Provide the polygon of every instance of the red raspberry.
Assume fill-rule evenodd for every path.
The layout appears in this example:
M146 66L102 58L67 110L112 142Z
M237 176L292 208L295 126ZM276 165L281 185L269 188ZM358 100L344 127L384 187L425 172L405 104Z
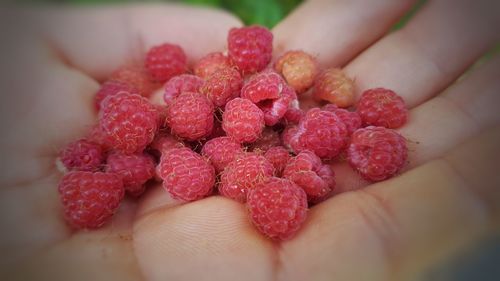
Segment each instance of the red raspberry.
M201 93L205 94L213 103L215 106L222 107L230 100L235 98L239 96L242 85L242 78L240 74L236 69L232 68L222 68L215 71L210 75L207 78L202 88L201 89Z
M362 126L362 122L361 118L357 112L351 112L345 109L339 108L336 105L332 104L328 104L324 106L323 106L322 110L325 110L333 112L346 126L347 131L349 136L355 131Z
M318 73L318 63L314 57L303 51L288 51L280 57L276 62L274 66L276 71L283 75L288 84L298 93L302 93L312 86Z
M281 140L278 132L274 131L271 127L265 127L260 137L254 142L250 145L250 150L255 151L259 150L264 152L271 148L272 147L281 145Z
M145 190L145 183L155 175L155 164L153 158L149 155L142 153L127 155L119 153L112 153L108 156L105 171L109 173L114 173L121 176L125 190L133 196L140 196Z
M360 173L362 177L370 181L381 181L389 178L395 175L406 163L408 151L405 138L393 130L382 127L369 126L369 127L359 129L352 134L351 138L351 142L347 150L348 162L354 169Z
M87 228L92 229L99 228L109 221L118 208L121 201L124 195L124 190L122 180L118 175L110 173L95 172L75 171L64 175L59 184L58 189L63 206L65 219L71 226L77 229Z
M174 199L178 199L186 201L192 201L200 199L210 194L215 182L215 174L214 167L210 164L208 160L188 148L184 147L171 149L162 154L160 162L158 166L158 173L163 180L163 186L171 195Z
M197 62L193 69L194 70L194 74L204 79L205 79L213 73L219 69L231 67L230 61L229 61L228 57L224 55L220 52L214 52L206 55Z
M149 97L157 87L158 85L152 81L146 70L141 67L135 66L124 66L119 68L111 74L110 81L115 81L123 83L134 89L139 92L140 96Z
M212 132L214 121L214 107L207 97L202 94L194 92L184 92L174 99L173 99L168 108L166 120L171 129L173 134L190 141L194 141L207 136Z
M291 238L300 228L306 219L307 215L307 198L305 192L292 181L273 177L269 181L250 192L247 204L252 222L257 227L260 232L273 239L285 240Z
M264 157L274 166L276 172L274 173L278 176L281 176L284 168L287 164L289 161L291 157L287 149L282 146L275 146L270 148L264 153Z
M229 58L239 69L242 74L251 74L262 70L268 65L272 57L273 42L273 35L267 28L259 26L248 26L250 27L233 28L229 31L228 38L228 54Z
M321 159L312 152L310 151L303 151L290 160L284 169L283 173L283 177L292 181L304 190L308 197L309 201L314 201L316 202L324 198L334 189L335 185L334 173L330 166L322 164Z
M240 202L245 202L247 198L247 193L258 185L268 180L274 173L274 167L264 156L253 153L247 153L247 154L237 158L228 164L221 174L221 182L220 180L219 190L222 195Z
M331 68L322 72L318 77L315 83L314 88L313 97L318 100L325 100L338 106L343 108L352 106L355 102L354 89L354 81L345 75L345 74L341 69L335 68Z
M157 134L155 138L149 147L153 150L155 151L154 155L161 156L161 154L172 148L177 148L184 147L184 145L182 141L173 136L168 133L162 132L164 133Z
M60 160L67 170L84 171L95 171L99 170L104 159L104 154L102 149L100 145L85 139L81 139L68 144L60 153L59 158Z
M124 93L120 93L115 95L107 97L103 102L99 117L99 126L105 142L108 146L127 154L138 152L144 150L149 143L153 140L158 128L158 114L154 105L150 104L147 99L138 95L132 95Z
M271 126L276 124L285 114L292 100L296 99L296 95L292 88L288 86L281 76L276 72L268 70L257 74L251 77L243 87L241 91L241 97L251 100L254 103L264 112L266 125Z
M94 97L94 104L96 109L99 110L101 106L101 102L108 96L116 94L120 92L124 92L132 94L139 94L140 96L140 92L134 87L129 84L123 83L124 82L110 80L103 83L99 89Z
M178 45L167 43L165 43L160 45L152 47L146 54L145 63L145 67L151 76L153 80L160 82L165 82L171 78L182 73L186 72L187 68L187 58L182 48Z
M404 100L394 92L390 90L382 88L373 88L365 91L358 102L357 107L357 112L361 117L365 125L369 125L380 126L388 128L398 128L406 124L408 112Z
M321 158L331 159L340 153L340 152L345 146L348 135L346 127L342 121L333 113L329 111L321 110L318 108L311 108L300 121L296 129L287 129L284 138L284 143L290 147L295 153L305 150L309 150L313 152Z
M305 115L305 113L299 106L299 102L297 99L293 99L290 104L283 118L285 122L285 124L295 124L299 123L300 119Z
M236 141L229 137L218 137L210 140L205 143L201 151L201 154L210 160L216 171L217 174L223 171L225 167L243 152L243 150L240 143Z
M222 126L227 135L239 142L253 142L259 138L265 125L264 124L264 114L257 106L247 99L235 98L227 103L223 115L223 119Z
M293 152L294 151L293 147L297 147L298 146L296 137L298 130L298 126L293 124L286 126L281 135L281 139L284 147Z
M164 94L163 98L166 103L169 104L171 100L179 95L183 92L198 92L202 86L204 82L200 77L194 75L188 74L182 74L172 78L165 83L164 88Z

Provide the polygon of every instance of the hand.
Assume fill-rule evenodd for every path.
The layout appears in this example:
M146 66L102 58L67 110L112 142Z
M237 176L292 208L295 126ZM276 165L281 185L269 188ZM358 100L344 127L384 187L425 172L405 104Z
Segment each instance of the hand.
M126 200L111 224L101 230L71 233L62 219L59 200L55 186L60 176L53 164L59 146L84 134L95 118L91 105L92 96L101 80L130 57L139 60L149 46L165 41L180 43L194 61L206 52L224 49L226 31L240 22L221 13L180 7L120 8L47 10L16 17L32 19L37 30L27 30L6 43L16 55L3 58L2 93L16 93L3 96L2 120L9 123L1 147L3 159L0 196L1 221L2 268L19 279L82 279L123 280L158 279L319 280L335 278L341 280L399 280L421 270L430 262L461 245L474 240L491 228L499 215L497 187L499 183L494 161L500 155L496 145L500 139L496 109L500 84L496 79L500 71L497 58L471 72L469 76L439 95L476 58L497 40L486 18L472 20L489 8L476 3L472 9L463 9L455 4L457 16L444 16L442 4L429 3L407 27L382 39L353 61L354 56L378 38L409 5L396 2L369 7L351 2L342 5L311 1L305 4L275 29L277 50L300 48L317 55L324 66L346 64L346 71L357 80L360 90L374 86L384 86L395 90L405 98L412 109L410 121L400 132L417 144L411 146L409 170L397 178L336 196L310 210L307 222L295 238L283 243L275 243L265 238L250 225L243 205L221 197L213 197L180 206L159 186L151 189L138 204ZM365 184L357 178L347 177L350 170L341 165L334 167L341 191L354 189ZM428 35L426 26L438 14L442 18L461 20L471 18L470 22L454 22ZM407 42L418 35L419 41L435 42L424 50ZM325 20L337 34L333 37L312 26L326 26ZM373 26L373 17L381 26ZM456 34L456 25L464 27Z

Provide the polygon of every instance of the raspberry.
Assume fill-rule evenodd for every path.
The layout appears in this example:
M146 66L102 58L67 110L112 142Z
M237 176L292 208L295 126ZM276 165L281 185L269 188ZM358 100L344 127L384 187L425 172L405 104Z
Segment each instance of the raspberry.
M239 142L253 142L259 138L264 127L264 114L257 106L247 99L235 98L227 103L223 115L223 119L222 126L227 135Z
M307 198L305 192L292 181L273 177L266 183L251 191L249 195L247 204L252 222L260 232L273 239L285 240L291 238L300 228L306 219L307 215Z
M155 164L153 158L147 154L141 153L127 155L119 153L112 153L108 156L105 171L109 173L114 173L118 175L122 178L124 187L127 192L133 196L140 196L145 190L145 183L155 175Z
M202 94L194 92L184 92L174 99L173 99L168 108L166 121L170 127L173 134L190 141L194 141L207 136L212 132L214 121L213 112L214 114L214 105Z
M150 96L158 85L152 81L146 70L141 67L135 66L124 66L119 68L111 74L110 81L115 81L123 83L137 90L141 96L148 97Z
M341 69L335 68L331 68L325 70L318 76L314 86L313 97L318 100L324 100L343 108L348 107L353 105L355 101L354 92L354 81L345 75L345 74Z
M160 104L154 104L155 107L157 112L158 120L157 118L157 123L158 127L160 130L165 128L166 126L166 121L168 109L168 107Z
M292 100L292 101L284 116L283 117L284 122L285 120L285 124L295 124L299 123L300 119L305 115L305 112L299 107L297 98L296 100Z
M266 125L271 126L276 124L285 114L292 100L296 99L296 95L292 88L288 86L281 76L277 73L273 71L264 71L251 77L243 87L241 91L241 97L248 99L254 103L264 112Z
M165 103L169 104L171 100L179 95L183 92L199 92L200 89L204 82L200 77L194 75L188 74L183 74L174 77L164 84L164 96L163 96Z
M229 61L228 57L224 55L220 52L214 52L206 55L197 62L193 69L194 70L194 74L204 79L205 79L213 73L219 69L231 67L230 61Z
M240 74L236 69L232 68L222 68L215 71L210 75L207 78L202 88L201 89L201 93L205 94L213 103L215 106L222 107L230 100L235 98L239 96L242 85L242 78Z
M152 47L146 54L145 63L145 67L151 76L153 80L160 82L165 82L171 78L182 73L186 72L187 68L187 58L182 48L178 45L167 43L165 43L160 45Z
M373 88L365 91L358 102L357 107L357 111L365 125L369 125L380 126L388 128L398 128L405 124L407 120L408 111L405 104L404 100L394 92L390 90L382 88Z
M124 92L132 94L141 94L136 88L129 84L123 83L124 82L110 80L103 83L99 89L96 93L94 97L94 104L96 109L99 110L101 106L101 102L108 96L116 94L120 92Z
M300 121L297 127L285 130L284 143L296 153L305 150L309 150L315 153L318 157L323 158L330 159L338 155L345 146L348 135L346 127L342 121L333 113L329 111L321 110L318 108L311 108Z
M229 58L234 65L236 65L242 74L251 74L262 70L268 65L272 57L273 42L273 35L267 28L259 26L248 26L250 27L233 28L229 31L228 38L228 54Z
M219 187L219 190L222 195L240 202L245 202L247 198L247 193L258 185L268 180L274 173L274 167L264 156L253 153L247 153L247 154L237 158L228 164L221 174L221 179Z
M81 139L68 144L60 153L59 158L60 160L67 170L84 171L95 171L99 170L104 159L104 154L100 145L85 139Z
M349 136L356 130L361 127L362 123L362 122L361 118L357 112L351 112L345 109L339 108L333 104L328 104L324 106L323 105L322 110L325 110L333 112L346 126L347 131Z
M103 226L112 216L117 210L124 195L124 190L122 180L118 175L110 173L78 171L74 171L64 175L59 184L58 189L63 206L65 219L73 228L80 229L84 228L93 229Z
M369 126L369 127L359 129L352 134L351 138L351 142L347 150L347 155L349 164L366 179L370 181L379 181L387 179L393 176L406 164L407 153L406 139L395 131L382 127Z
M240 143L235 141L229 137L218 137L210 140L205 143L201 151L201 154L210 160L216 171L217 174L223 171L225 167L243 152L242 148Z
M264 152L271 148L272 147L281 145L281 141L280 138L279 133L275 131L271 128L269 127L265 127L260 137L254 142L250 145L250 149L253 151L259 150Z
M310 151L303 151L290 160L284 169L283 173L283 177L292 181L300 187L306 192L309 201L318 201L325 197L334 189L335 185L334 173L330 166L322 164L321 159L312 152Z
M293 124L286 126L281 135L281 139L284 147L290 151L294 151L293 147L291 146L295 147L298 145L297 142L297 138L295 137L298 131L298 126Z
M210 164L208 160L188 148L184 147L171 149L162 154L160 162L158 166L158 173L163 180L163 186L171 195L174 199L178 199L186 201L192 201L200 199L210 194L215 182L215 174L214 167Z
M275 146L270 148L264 153L264 157L273 165L275 169L275 173L277 176L281 176L284 168L287 164L291 157L287 149L282 146Z
M276 62L274 66L275 70L282 75L290 86L298 93L302 93L312 86L318 73L318 64L315 58L303 51L288 51L280 57Z
M99 125L105 141L107 145L126 154L130 154L135 152L142 151L153 140L158 128L158 114L155 107L146 99L138 95L133 95L122 93L107 97L103 102L99 117Z
M184 145L181 140L180 140L173 136L167 133L159 133L161 134L157 134L155 138L149 147L153 150L155 151L155 155L159 156L163 153L170 149L184 147Z

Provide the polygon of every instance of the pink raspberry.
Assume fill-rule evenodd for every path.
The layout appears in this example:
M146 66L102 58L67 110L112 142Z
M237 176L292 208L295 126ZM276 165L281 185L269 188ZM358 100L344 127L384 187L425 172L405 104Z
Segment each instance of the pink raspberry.
M322 164L321 159L312 152L310 151L302 151L288 162L285 167L283 173L283 177L292 181L304 190L308 197L309 201L317 201L324 198L334 189L335 185L334 173L330 166Z
M265 125L264 124L264 114L258 107L249 100L240 98L235 98L227 103L222 118L223 119L222 126L227 135L239 142L253 142L259 138Z
M145 183L155 176L155 164L153 158L149 155L143 153L139 153L128 155L116 152L108 155L105 171L109 173L114 173L118 175L122 178L125 190L132 196L140 196L145 190Z
M354 89L354 81L345 75L345 74L341 69L335 68L331 68L325 70L318 76L316 81L314 87L313 97L318 100L324 100L343 108L352 106L355 102Z
M171 78L186 72L187 68L187 57L183 50L179 45L166 43L160 45L154 46L147 52L145 59L145 68L149 73L154 81L165 82Z
M229 61L228 57L224 55L220 52L214 52L206 55L198 61L195 65L193 69L194 70L194 74L204 79L205 79L217 70L231 67L230 61Z
M271 126L276 124L285 114L292 100L296 99L296 95L293 89L289 87L280 75L273 71L268 70L257 74L251 77L243 87L241 91L241 97L251 100L254 103L264 112L266 125Z
M267 182L257 188L252 190L249 195L247 205L250 215L251 220L260 232L273 239L284 240L291 238L300 228L306 219L307 215L307 197L304 191L290 180L277 178L273 177Z
M221 178L219 186L219 190L222 195L240 202L245 202L247 198L247 193L258 185L268 180L274 173L274 167L264 156L253 153L248 153L245 155L238 157L227 165L221 174Z
M225 167L243 152L243 150L240 143L232 139L233 138L222 136L224 137L220 137L214 138L206 142L201 150L201 154L205 157L210 160L216 171L217 174L223 171Z
M406 163L408 151L405 138L393 130L382 127L369 126L369 127L359 129L352 134L351 138L351 142L347 150L347 155L349 164L366 179L370 181L381 181L389 178L395 175Z
M231 62L237 66L243 75L258 72L265 68L269 63L272 57L273 42L273 35L267 28L259 26L248 26L250 27L233 28L229 31L228 38L228 55Z
M173 99L168 108L166 121L171 129L172 133L189 141L197 140L207 136L212 132L214 121L214 107L207 97L200 93L192 92L184 92L174 99Z
M150 145L149 148L153 150L154 151L153 155L161 156L161 154L172 148L177 148L184 147L184 145L182 141L168 133L162 132L158 133L155 138Z
M341 150L345 147L348 134L345 124L333 113L329 111L321 110L318 108L311 108L300 121L298 125L295 129L287 129L284 138L285 147L286 146L290 147L295 153L306 150L309 150L313 152L321 158L331 159L339 154Z
M407 120L408 112L404 100L394 92L390 90L382 88L375 88L364 91L357 105L357 111L365 125L369 125L380 126L388 128L398 128L404 125Z
M171 149L162 154L160 162L158 166L158 173L163 180L163 186L170 194L174 199L178 199L186 201L192 201L200 199L210 194L215 183L215 174L214 167L210 164L208 160L188 148L184 147Z
M276 62L274 66L275 70L282 75L290 86L299 94L304 92L312 86L318 73L318 63L314 57L303 51L288 51L280 57Z
M94 105L97 110L99 110L101 106L101 102L108 96L116 94L120 92L124 92L132 94L141 94L136 88L129 84L128 84L118 81L109 80L109 81L104 82L96 93L94 97Z
M328 104L324 106L323 106L322 110L325 110L333 112L346 126L347 131L349 136L356 130L361 127L362 123L362 122L361 118L357 112L351 112L345 109L339 108L336 105L332 104Z
M216 107L223 107L228 101L233 99L239 96L242 85L242 78L240 74L236 69L232 68L222 68L215 71L207 77L205 82L201 89L201 93L205 94L213 103Z
M284 147L290 151L294 151L293 147L297 147L298 145L297 141L299 140L295 137L297 134L298 130L298 126L294 124L289 124L291 125L286 126L282 133L281 134L281 140ZM292 144L293 141L293 146Z
M281 176L284 169L287 164L291 158L291 157L287 149L282 146L275 146L270 148L264 153L264 157L274 166L276 172L274 173L278 176Z
M102 149L100 145L91 141L85 139L81 139L68 144L60 153L58 157L67 170L84 171L96 171L100 169L103 161L104 161L104 154Z
M202 86L204 82L200 77L194 75L188 74L182 74L172 78L165 83L164 88L164 94L163 98L166 103L169 104L171 100L179 95L183 92L198 92Z
M109 221L118 208L121 201L124 195L124 190L122 180L118 175L110 173L78 171L65 174L59 183L58 189L64 210L64 215L67 222L75 229L84 229L82 228L92 229L99 228Z
M150 76L144 68L137 66L124 66L119 68L111 74L110 81L120 82L125 84L132 88L136 89L136 90L140 95L145 97L149 97L158 86L155 82L151 80Z
M305 114L304 110L300 108L298 99L292 99L288 108L283 117L282 121L284 121L284 124L298 124L300 120Z
M265 127L261 135L256 141L251 144L250 145L250 149L253 151L261 150L260 151L264 152L271 148L272 147L281 145L281 140L278 132L277 132L270 127Z
M126 154L142 151L153 140L158 128L158 114L156 108L144 97L137 95L133 95L122 93L107 97L103 102L99 117L99 124L100 130L107 145Z

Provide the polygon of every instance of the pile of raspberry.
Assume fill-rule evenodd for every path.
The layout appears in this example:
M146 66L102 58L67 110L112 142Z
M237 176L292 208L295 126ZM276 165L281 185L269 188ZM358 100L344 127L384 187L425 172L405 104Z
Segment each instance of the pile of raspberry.
M227 51L210 53L191 66L183 49L178 45L167 43L153 47L147 52L143 65L127 65L116 70L95 94L94 106L98 115L98 122L85 137L68 144L60 152L58 164L64 174L59 184L59 191L67 223L76 229L96 229L109 222L125 196L138 198L155 182L160 182L172 198L188 202L211 196L223 196L245 204L252 222L260 232L273 239L284 240L294 236L306 219L308 208L332 196L336 183L332 164L346 160L365 179L372 182L381 181L397 175L407 161L406 139L394 130L406 124L408 113L403 99L388 88L367 89L356 103L354 92L354 81L338 68L320 69L315 57L301 50L287 51L272 62L273 34L261 25L230 29L227 39ZM163 92L162 104L153 104L149 98L160 87ZM307 108L300 107L303 100L315 100L314 106Z

